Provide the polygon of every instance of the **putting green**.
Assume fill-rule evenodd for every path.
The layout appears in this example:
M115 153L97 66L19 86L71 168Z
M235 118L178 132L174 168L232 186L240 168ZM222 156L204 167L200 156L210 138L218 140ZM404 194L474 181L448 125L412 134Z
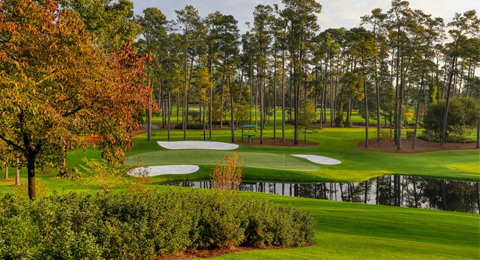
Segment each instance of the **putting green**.
M215 162L220 161L226 155L232 155L233 151L191 150L183 150L179 151L171 150L162 150L158 151L138 154L126 158L126 163L133 166L142 165L154 166L158 165L177 164L210 165L215 165ZM293 157L289 155L251 152L241 152L240 157L243 161L244 167L279 170L298 171L317 171L322 168L318 164L312 163L302 158Z

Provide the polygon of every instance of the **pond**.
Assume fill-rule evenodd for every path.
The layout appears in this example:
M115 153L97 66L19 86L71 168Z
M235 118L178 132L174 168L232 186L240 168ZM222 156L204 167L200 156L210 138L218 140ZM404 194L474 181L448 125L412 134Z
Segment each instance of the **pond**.
M429 178L414 176L390 175L380 176L364 182L354 183L337 183L329 182L308 184L290 183L260 182L244 182L240 185L239 190L308 198L312 198L329 200L407 207L412 207L473 213L479 213L480 197L478 182L474 182ZM165 185L178 185L186 187L201 188L211 188L210 183L207 179L206 181L201 181L170 183Z

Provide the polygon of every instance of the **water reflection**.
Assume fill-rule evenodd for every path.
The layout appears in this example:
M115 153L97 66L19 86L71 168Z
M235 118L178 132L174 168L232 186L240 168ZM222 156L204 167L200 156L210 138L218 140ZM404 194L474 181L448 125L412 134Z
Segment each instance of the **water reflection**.
M480 198L479 187L479 183L462 181L427 178L415 176L387 175L363 182L355 183L320 183L310 184L251 182L243 182L240 186L240 191L249 191L300 197L373 204L387 205L405 207L413 207L474 213L479 213ZM211 188L209 181L196 181L194 182L188 182L172 183L167 185L179 185L187 187L202 188Z

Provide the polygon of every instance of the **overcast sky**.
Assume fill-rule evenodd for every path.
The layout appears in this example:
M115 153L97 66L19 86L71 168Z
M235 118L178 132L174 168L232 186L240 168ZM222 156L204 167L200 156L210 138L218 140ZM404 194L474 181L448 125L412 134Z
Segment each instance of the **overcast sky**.
M259 4L277 4L281 5L282 0L131 0L134 4L134 10L136 15L141 15L144 9L150 7L155 7L159 9L171 20L176 18L174 10L178 10L182 9L188 4L192 5L199 10L200 16L204 17L213 12L218 11L224 14L229 14L234 16L238 21L242 33L246 30L245 22L253 22L253 8ZM318 22L322 29L344 27L348 29L359 25L361 16L369 14L372 9L377 8L388 10L390 6L390 0L328 0L318 1L322 6L322 11L318 18ZM442 17L447 22L451 20L456 12L461 13L465 11L474 9L480 12L480 0L410 0L410 7L413 9L422 9L426 14L431 14L435 17Z

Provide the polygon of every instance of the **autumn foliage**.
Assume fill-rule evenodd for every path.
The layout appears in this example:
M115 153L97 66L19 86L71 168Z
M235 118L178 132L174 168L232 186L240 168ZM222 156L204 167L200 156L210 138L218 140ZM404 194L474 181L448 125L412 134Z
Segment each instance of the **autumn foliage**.
M29 193L31 198L35 198L34 180L36 164L57 166L63 162L64 148L73 149L87 146L87 136L93 134L100 135L104 141L99 147L104 157L111 162L124 160L123 151L132 147L131 132L139 125L132 119L146 107L153 108L154 104L148 100L147 96L151 91L149 86L143 83L146 76L143 70L150 57L136 53L130 40L121 49L108 53L96 47L94 37L86 29L76 12L60 9L57 2L48 0L41 4L32 0L1 0L0 10L0 139L26 159L29 176Z
M239 158L239 153L237 152L232 156L225 156L220 162L216 162L216 166L212 168L211 181L211 185L214 189L221 190L228 192L233 190L237 190L241 183L242 165L243 160Z

